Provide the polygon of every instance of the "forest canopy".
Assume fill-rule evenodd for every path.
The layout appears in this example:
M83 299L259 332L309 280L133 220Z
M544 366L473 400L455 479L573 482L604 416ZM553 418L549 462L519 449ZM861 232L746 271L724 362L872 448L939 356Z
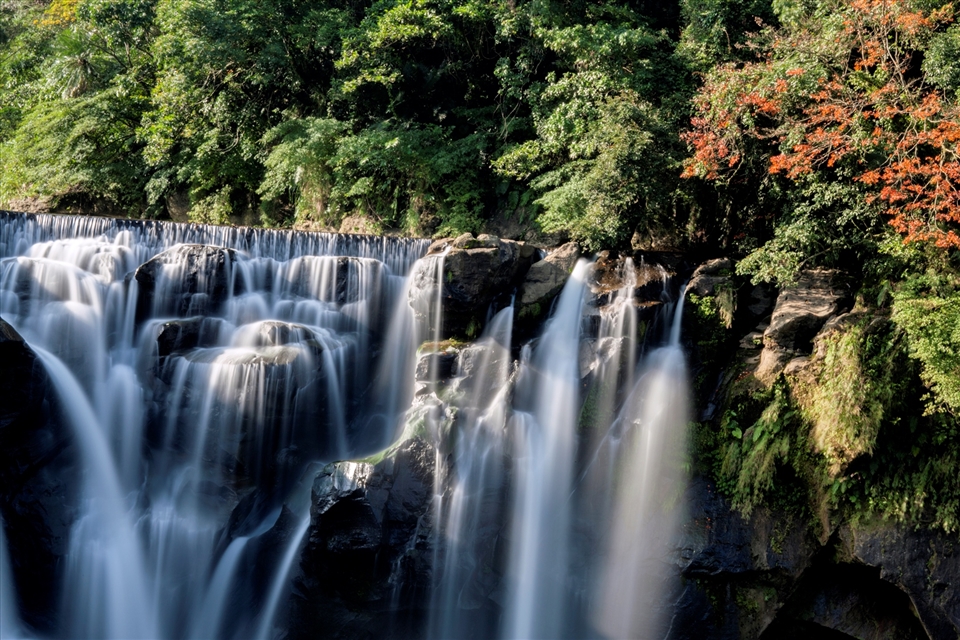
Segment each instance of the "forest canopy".
M706 247L747 256L740 270L762 280L790 281L802 267L883 262L899 241L948 259L960 245L960 102L960 31L952 4L933 0L685 0L672 4L637 0L606 3L496 0L51 0L2 0L0 9L0 204L9 208L102 211L117 215L337 229L345 218L362 217L370 230L435 235L482 231L495 220L533 224L553 238L573 238L589 249L635 246Z

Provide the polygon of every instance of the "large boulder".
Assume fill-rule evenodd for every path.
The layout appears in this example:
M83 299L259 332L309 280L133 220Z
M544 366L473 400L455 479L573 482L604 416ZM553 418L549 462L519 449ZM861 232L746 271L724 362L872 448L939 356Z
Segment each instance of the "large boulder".
M252 481L267 486L284 479L304 460L339 456L346 446L348 419L341 394L331 398L330 373L339 379L346 379L351 370L328 372L323 365L323 345L309 341L272 345L197 348L174 352L168 356L152 382L153 406L148 427L148 439L154 446L163 447L172 443L188 455L200 457L206 469L218 469L217 478L223 478L229 490L236 490ZM262 323L255 337L264 341L283 338L280 332L296 333L298 326L281 323ZM196 434L201 430L207 430L201 439ZM199 442L204 446L202 451L195 450Z
M163 359L175 353L185 351L199 347L211 347L217 345L221 321L213 318L207 318L200 316L190 318L162 321L157 328L157 344L158 354L162 364Z
M138 285L137 320L142 321L148 317L206 315L215 314L234 290L233 267L236 257L234 250L214 246L191 244L183 244L171 248L157 255L138 267L134 275Z
M533 264L529 269L520 288L517 306L519 319L526 324L541 322L548 314L553 301L562 290L580 256L580 248L576 243L570 242L552 251L544 259Z
M796 284L784 289L778 297L770 321L763 334L763 349L755 376L768 385L782 372L791 359L811 353L813 338L830 318L846 309L850 296L849 289L844 285L841 272L833 270L813 270L802 272Z
M465 234L455 239L445 239L434 242L425 258L418 262L413 273L409 296L410 303L421 323L429 328L431 336L435 330L435 314L438 295L442 297L443 311L440 332L442 337L456 336L470 338L479 337L492 305L506 307L531 265L538 259L538 252L532 245L482 234L475 239L471 234ZM442 262L442 276L436 271Z
M433 541L430 506L432 502L435 450L422 439L412 438L397 445L379 462L342 462L329 465L315 478L312 491L311 520L306 544L300 558L300 575L296 577L289 632L290 638L410 638L422 633L424 614L429 603L433 574L431 565Z
M57 628L58 589L66 563L70 530L77 513L77 500L80 481L71 434L59 419L60 411L59 400L51 390L46 372L41 361L11 325L0 319L0 387L3 391L0 407L0 515L4 524L23 620L34 629L48 632Z
M696 268L688 283L686 291L702 297L715 296L718 290L731 285L731 278L733 271L732 261L728 258L717 258L703 263Z

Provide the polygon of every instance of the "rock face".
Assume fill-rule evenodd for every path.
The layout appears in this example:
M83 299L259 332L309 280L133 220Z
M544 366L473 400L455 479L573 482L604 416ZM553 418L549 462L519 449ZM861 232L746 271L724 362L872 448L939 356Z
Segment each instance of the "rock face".
M434 331L434 314L438 291L438 279L436 268L439 260L443 260L443 281L441 295L443 302L442 337L457 336L471 338L479 336L492 305L505 306L538 256L535 248L524 243L483 235L475 238L469 233L454 239L438 240L431 246L426 260L422 260L413 274L409 295L410 303L418 317L428 325L430 334Z
M768 326L763 333L763 350L755 376L763 382L769 384L783 371L787 363L793 358L810 353L812 340L828 319L844 310L848 304L849 292L841 281L841 275L838 271L819 270L803 272L796 285L783 290L778 297Z
M5 525L14 576L17 581L23 620L37 630L48 631L57 627L52 613L58 610L57 588L64 568L70 529L76 514L76 495L80 482L74 460L75 453L69 432L56 418L56 398L49 392L47 375L40 361L11 325L0 319L0 386L4 399L0 406L0 512Z
M678 567L685 582L681 593L675 599L675 624L670 637L678 640L706 638L717 639L757 638L772 621L802 575L810 566L819 548L819 543L807 525L794 516L760 509L748 519L733 511L711 482L698 477L692 482L688 495L691 516L685 527L678 555Z
M205 245L179 245L163 252L138 267L134 276L138 286L137 317L140 321L148 316L173 315L184 316L213 314L227 298L232 286L232 267L236 253L231 249Z
M871 525L854 526L846 525L839 530L842 551L850 560L878 570L879 578L899 588L908 596L927 634L934 640L954 640L960 636L960 557L960 541L935 531L925 530L914 531L906 527L879 523Z
M922 640L956 640L960 635L960 592L956 578L960 573L960 558L956 557L957 540L930 530L918 531L885 523L840 526L822 545L808 523L796 516L761 507L747 519L731 509L712 482L697 477L688 491L690 514L677 553L677 566L684 583L679 593L663 594L674 614L670 639L754 639L846 638Z
M432 585L431 561L433 542L430 506L433 493L434 449L420 438L412 438L398 445L379 463L347 462L328 465L315 479L312 491L311 519L307 542L300 558L300 575L295 581L295 595L292 604L290 638L411 638L420 632Z
M702 263L692 275L687 286L687 291L703 297L716 295L718 285L723 285L730 282L730 276L733 270L732 261L728 258L719 258Z

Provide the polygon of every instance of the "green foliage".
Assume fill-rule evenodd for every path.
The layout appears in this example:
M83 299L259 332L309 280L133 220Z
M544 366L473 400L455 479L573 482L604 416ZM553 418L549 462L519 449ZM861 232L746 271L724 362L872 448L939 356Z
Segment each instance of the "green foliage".
M953 25L942 33L937 34L930 43L923 61L923 70L927 80L955 97L960 97L960 25Z
M681 39L679 49L684 56L690 59L698 70L705 71L719 63L739 59L750 53L747 46L749 34L757 32L762 26L776 23L776 18L770 0L682 0L681 5L685 26Z
M819 347L824 353L816 381L807 388L800 382L796 393L805 418L810 425L810 441L815 451L823 456L831 476L837 476L848 464L861 455L872 453L883 421L895 420L896 399L904 392L905 378L897 373L895 363L904 353L898 336L875 326L886 321L878 319L870 327L864 322L826 336Z
M316 221L329 222L328 205L334 181L333 172L329 162L336 153L338 141L346 132L346 124L330 119L305 118L286 120L267 132L264 138L264 145L271 150L264 163L267 172L257 191L267 204L287 200L295 203L295 214L298 222Z
M719 288L715 296L706 296L702 297L692 293L687 296L684 317L683 336L695 346L696 361L693 368L695 374L694 387L699 396L709 392L708 385L712 384L729 356L730 330L734 306L735 292L731 286Z
M721 433L719 468L720 487L730 494L736 506L746 515L764 502L774 502L772 493L790 488L789 474L783 471L800 465L804 458L797 413L790 400L788 391L783 383L779 383L770 391L753 391L740 399L738 406L725 412L720 423Z
M944 291L943 295L918 297L916 291L908 288L895 296L893 319L907 333L910 355L921 363L921 376L930 387L931 393L928 411L943 411L960 418L960 290Z
M668 38L645 27L641 18L625 10L588 25L540 28L545 48L561 59L565 70L547 75L548 84L536 97L533 116L536 137L508 149L494 164L502 176L527 181L541 195L537 201L544 211L539 220L547 232L565 232L591 249L622 244L638 227L642 230L661 225L676 195L676 177L682 152L676 143L672 106L663 91L665 75L673 81L666 84L682 92L684 83L680 62L671 53Z

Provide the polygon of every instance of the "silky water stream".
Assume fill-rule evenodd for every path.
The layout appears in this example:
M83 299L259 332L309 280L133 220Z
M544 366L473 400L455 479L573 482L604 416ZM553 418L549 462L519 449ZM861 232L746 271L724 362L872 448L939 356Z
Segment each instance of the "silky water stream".
M443 292L444 254L426 256L428 241L224 228L77 217L0 214L0 315L24 337L43 363L76 448L80 473L75 517L59 577L57 609L32 628L17 612L17 591L0 522L0 637L129 638L275 638L286 634L281 611L310 521L310 486L318 468L327 461L361 458L394 443L413 414L425 417L435 450L433 589L421 635L432 638L663 637L668 621L656 612L669 572L664 569L680 517L688 399L685 364L678 338L683 304L677 304L662 345L640 335L635 302L636 270L627 259L621 283L591 326L591 263L578 262L540 336L524 345L513 343L514 305L492 311L481 339L456 350L452 377L440 381L435 358L426 387L413 399L418 355L442 349L440 298L422 302L429 323L418 323L408 299L410 274L419 259Z

